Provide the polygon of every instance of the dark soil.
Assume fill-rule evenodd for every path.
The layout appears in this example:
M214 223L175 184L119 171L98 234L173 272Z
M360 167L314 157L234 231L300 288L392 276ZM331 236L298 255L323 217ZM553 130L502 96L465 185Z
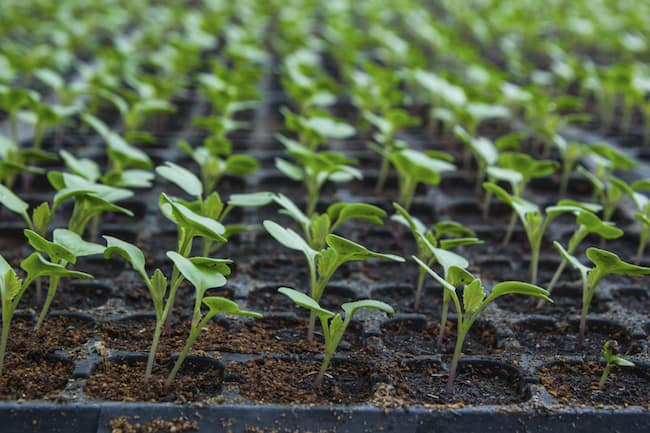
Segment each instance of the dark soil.
M424 286L419 308L416 310L414 306L415 294L415 287L410 285L400 285L398 286L392 286L382 287L375 289L371 292L371 298L385 302L392 306L396 312L410 313L417 312L426 312L434 318L440 317L442 300L443 300L442 289Z
M72 363L54 359L50 359L39 354L32 353L20 354L11 353L6 356L3 374L0 377L0 400L17 400L50 399L55 398L60 391L64 389L72 375L74 367Z
M599 389L598 384L605 365L597 362L586 362L584 363L556 363L540 368L539 373L539 378L550 394L563 404L596 406L605 405L615 405L619 406L640 405L650 409L650 403L648 399L650 392L650 373L647 368L635 367L613 367L604 389Z
M34 332L35 321L27 317L15 317L11 324L11 336L9 340L9 349L24 352L34 352L45 353L60 349L73 349L86 344L95 331L96 325L94 321L79 317L60 315L52 315L45 320L38 332Z
M314 361L296 361L281 359L259 359L249 361L235 367L236 375L242 396L256 403L262 404L275 403L318 405L319 404L342 404L351 405L364 403L371 397L373 384L370 366L349 361L332 361L320 390L314 390L313 381L320 367L320 362Z
M513 324L512 328L519 343L528 349L537 353L543 353L551 355L560 354L572 354L599 355L605 342L609 340L616 340L619 344L623 353L637 353L642 350L638 343L632 341L630 337L624 329L613 323L602 321L588 320L584 346L580 353L576 352L576 346L578 338L578 323L574 321L570 322L553 320L535 319L530 319Z
M505 366L494 363L486 363L460 362L458 374L454 383L454 393L449 397L445 391L448 374L442 370L438 361L408 361L399 365L393 374L393 379L396 395L403 400L405 405L427 405L457 403L472 405L495 405L512 404L524 401L528 398L528 393L521 390L521 377Z
M438 352L436 345L436 340L439 334L439 322L417 318L395 318L381 325L383 343L390 350L397 353L411 355L430 355ZM496 332L483 322L476 322L466 338L462 351L467 354L482 354L495 352L497 345ZM443 353L453 353L456 336L456 323L448 319L446 323Z
M64 281L59 286L50 307L53 310L60 310L64 309L79 310L95 308L104 305L112 295L112 290L109 286L93 281L83 281ZM40 310L47 294L48 287L48 283L47 279L43 279L42 286L42 300L38 303L35 290L28 290L22 298L19 305L20 308L34 308Z
M621 305L625 308L650 317L650 296L647 291L639 287L626 287L612 291L612 295L615 302Z
M173 363L169 362L165 368L155 367L149 384L145 385L143 379L146 361L127 359L119 359L100 363L88 379L85 389L86 395L97 400L126 401L162 401L179 403L212 399L220 394L223 381L223 368L215 361L203 359L187 359L184 363L175 379L173 384L168 390L164 390L164 382L171 369Z

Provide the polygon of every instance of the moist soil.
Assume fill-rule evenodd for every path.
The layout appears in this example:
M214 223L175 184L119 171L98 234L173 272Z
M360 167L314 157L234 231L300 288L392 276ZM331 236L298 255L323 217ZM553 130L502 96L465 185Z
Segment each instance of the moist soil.
M390 350L396 353L410 355L429 355L439 352L436 346L436 341L439 334L439 322L417 318L396 318L385 323L381 326L383 343ZM496 351L497 343L496 333L485 322L476 322L465 339L462 351L467 354L479 354L492 353ZM448 319L445 328L445 337L442 353L453 353L456 336L456 323Z
M85 389L85 394L92 399L116 401L147 401L154 402L158 401L182 403L193 401L201 401L215 398L220 394L223 381L223 370L220 364L208 362L198 362L192 359L186 359L170 388L165 390L164 383L173 365L171 361L166 362L165 368L155 366L149 383L145 385L143 380L146 364L144 360L121 359L100 362L87 381Z
M513 324L512 328L519 343L531 351L537 353L542 353L550 355L560 354L575 355L578 338L578 323L574 321L565 321L537 319L529 319ZM627 332L617 325L609 322L602 321L588 320L583 350L579 354L593 356L599 356L605 341L614 340L618 342L623 353L634 354L643 350L638 341L632 341Z
M54 399L65 387L72 376L74 365L70 362L54 359L49 359L40 353L10 353L6 355L3 373L0 377L0 400L11 400L16 401L40 399Z
M10 351L46 353L61 349L73 349L86 344L94 334L96 325L94 321L85 318L61 315L54 315L48 317L43 323L38 331L33 331L36 321L29 317L22 316L14 317L11 324L11 336L8 345Z
M344 404L348 405L363 404L371 398L373 384L371 367L362 363L333 360L324 379L321 389L316 391L313 387L313 381L319 371L321 363L316 361L273 359L266 358L248 361L233 368L239 385L239 390L242 396L258 404L278 403L315 405L324 404Z
M538 374L541 383L545 386L549 393L561 403L571 405L586 405L590 406L613 405L621 406L640 405L650 409L650 402L647 397L650 393L650 373L647 368L633 367L613 367L604 388L599 390L598 384L605 365L599 362L590 361L582 363L557 363L541 367Z
M465 405L501 405L522 402L528 398L528 393L521 390L521 378L513 373L511 369L499 364L487 364L467 362L460 362L458 374L454 382L453 395L447 395L445 389L448 377L448 372L442 370L438 362L425 360L419 360L402 363L396 368L393 374L393 383L396 395L403 400L405 405L428 405L461 403Z

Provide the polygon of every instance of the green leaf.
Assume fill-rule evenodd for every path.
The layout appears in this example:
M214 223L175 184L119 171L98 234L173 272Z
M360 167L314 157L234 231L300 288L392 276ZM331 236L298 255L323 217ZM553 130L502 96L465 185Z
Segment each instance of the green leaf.
M394 309L389 305L383 302L369 299L366 299L342 304L341 307L344 311L346 315L346 320L349 316L350 320L358 310L363 309L376 310L384 312L389 315L394 315Z
M596 268L601 275L602 276L613 274L629 276L641 276L650 275L650 268L635 265L624 262L615 254L611 252L593 247L589 247L586 252L587 257L594 263Z
M229 259L218 259L207 257L194 257L189 259L192 263L198 267L205 269L209 269L220 273L225 276L227 276L231 274L230 265L234 262Z
M302 168L300 166L290 163L287 161L279 158L275 158L275 165L278 170L291 179L295 181L302 181L304 177L304 173Z
M549 296L549 292L535 285L528 283L516 281L508 281L495 284L488 299L493 300L501 296L509 294L516 294L528 296L531 296L542 299L548 302L553 302Z
M1 204L13 212L22 215L26 213L29 206L28 203L22 200L9 189L0 183L0 204Z
M605 144L591 144L587 146L590 150L590 151L606 159L610 163L612 168L617 169L629 169L633 168L637 165L633 160L622 153L616 150L612 146Z
M355 219L378 225L383 224L383 220L387 215L383 209L373 205L362 203L349 203L340 202L332 204L328 207L327 212L331 221L333 220L335 227L348 220Z
M84 158L77 158L69 152L61 149L60 154L67 168L75 174L83 177L92 182L96 182L100 178L101 174L98 164L92 160Z
M25 228L24 233L29 243L36 251L45 253L54 261L65 260L70 263L76 263L76 255L62 244L49 241L41 236L37 233Z
M336 251L341 261L364 260L375 258L385 259L400 262L405 262L402 257L390 254L384 254L371 251L361 245L334 234L328 234L325 239L329 247Z
M193 173L183 167L168 161L164 165L156 167L156 173L171 182L177 185L188 194L194 197L201 197L203 193L203 188L201 180Z
M578 224L585 227L589 232L598 234L601 237L607 239L615 239L620 237L624 234L623 230L616 227L610 222L604 222L596 215L588 211L582 211L578 216L576 220Z
M558 241L554 241L553 246L559 251L561 255L567 262L571 264L572 267L580 272L583 279L584 280L588 279L587 278L588 273L591 269L584 265L575 257L567 252L563 247Z
M315 312L319 316L328 318L336 316L334 313L321 307L316 301L307 295L303 293L297 291L286 287L282 287L277 290L283 294L290 298L295 304Z
M440 177L441 173L455 170L455 166L445 161L429 157L425 153L409 149L405 149L391 153L390 158L396 168L403 176L414 179L415 181L432 185L437 185L440 181Z
M309 219L295 204L292 200L283 194L282 193L273 195L273 200L283 208L278 212L289 216L299 223L302 227L306 227L309 223Z
M195 263L177 253L169 250L166 255L173 261L177 268L185 278L193 284L197 291L197 297L202 298L205 291L211 288L223 287L227 282L225 277L212 266L207 266L200 263Z
M157 318L159 319L162 317L163 309L163 302L165 294L167 290L167 279L161 270L158 267L154 272L150 280L149 288ZM145 277L145 282L147 281Z
M341 139L349 138L355 134L355 129L351 125L328 117L315 116L304 119L303 122L306 127L320 135L328 138Z
M212 296L203 298L202 302L209 308L209 315L212 316L222 313L233 315L248 317L260 318L263 316L256 312L241 310L236 303L226 298L220 297Z
M42 257L39 253L35 252L21 262L20 267L27 272L28 278L30 281L42 276L61 277L67 277L81 279L93 279L92 275L85 273L66 269L64 266L50 262Z
M464 286L463 297L463 305L465 313L472 313L478 310L483 302L485 298L485 290L479 279L475 279L469 284Z
M225 232L225 228L222 224L215 220L198 214L194 212L179 202L168 197L165 193L161 193L160 200L161 209L165 212L165 205L171 207L170 215L172 220L182 227L194 234L210 240L221 242L228 242L223 236Z
M301 236L291 229L282 227L278 224L269 220L265 220L263 224L268 233L281 244L286 247L294 250L301 251L307 256L308 260L313 261L318 251L313 250Z
M21 290L22 286L21 280L17 276L13 269L9 268L0 273L0 299L3 305L7 302L12 302L19 294ZM2 318L6 320L5 316Z
M245 176L250 174L254 172L260 166L257 160L251 156L247 155L232 155L226 158L225 165L225 172L233 175L240 176Z
M237 194L232 194L228 202L228 205L239 207L259 207L264 206L270 203L273 199L273 193L267 192L257 192L253 193Z
M42 202L39 206L35 208L32 214L32 220L34 227L37 232L45 233L49 225L52 215L48 202Z
M70 251L77 257L92 255L103 254L105 249L103 245L83 240L78 234L66 229L55 229L53 233L53 241L63 246Z
M400 205L397 203L393 202L394 207L398 213L392 216L391 215L391 219L409 227L416 241L418 240L417 235L422 235L426 232L426 228L422 222L418 219L410 215L410 213Z
M500 167L513 170L519 172L526 178L536 178L548 176L556 171L558 167L558 162L547 160L537 160L529 155L523 153L513 152L505 152L499 155L498 164Z
M107 245L104 251L104 257L109 259L112 255L117 254L130 263L133 269L137 271L145 281L149 280L148 276L145 269L145 258L143 253L137 246L114 237L104 235L103 238L107 241Z

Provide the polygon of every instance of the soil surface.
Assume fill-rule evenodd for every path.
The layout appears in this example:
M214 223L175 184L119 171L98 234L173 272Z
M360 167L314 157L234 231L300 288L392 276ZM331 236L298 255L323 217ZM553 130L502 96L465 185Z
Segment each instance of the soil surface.
M40 354L34 353L26 353L22 354L8 353L5 359L4 371L0 378L0 400L15 400L54 399L65 387L71 378L74 367L72 363L54 359L50 359Z

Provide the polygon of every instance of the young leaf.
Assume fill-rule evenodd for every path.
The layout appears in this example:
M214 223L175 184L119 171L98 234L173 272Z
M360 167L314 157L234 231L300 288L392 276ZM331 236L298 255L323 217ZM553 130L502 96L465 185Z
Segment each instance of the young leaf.
M28 280L31 281L41 276L68 277L82 279L93 279L92 275L85 273L66 269L64 266L50 262L43 258L39 253L35 252L21 262L20 267L27 272Z
M48 241L32 230L26 229L25 228L24 233L30 244L36 251L46 253L53 261L65 260L70 263L76 263L76 255L64 246L57 243Z
M305 294L289 288L285 287L281 287L277 291L287 296L296 304L300 306L315 312L317 315L325 317L334 317L334 313L328 310L324 309L313 299L309 296Z
M202 301L209 309L208 315L211 316L222 313L247 317L260 318L263 316L256 312L241 310L236 303L226 298L214 296L216 297L205 297Z
M78 234L66 229L55 229L53 233L53 238L54 242L60 244L70 251L77 257L92 255L103 254L105 249L105 247L96 243L86 241L81 238Z
M138 272L145 281L150 281L145 269L145 258L143 253L137 246L114 237L104 235L103 238L107 241L107 245L104 251L104 257L109 259L112 255L116 254L120 256L130 263L134 270Z
M6 207L13 212L22 215L26 213L29 206L28 203L22 200L9 189L0 183L0 203Z
M344 311L347 317L352 317L358 310L363 309L376 310L384 312L389 315L394 315L394 309L389 305L383 302L374 300L366 299L342 304L341 307Z
M180 187L182 189L188 194L194 197L201 197L203 193L203 186L200 179L190 171L181 166L177 165L172 162L167 161L164 165L156 167L156 172L161 176Z
M202 263L194 263L190 260L173 251L168 251L166 254L174 263L183 276L194 285L200 298L207 289L224 286L227 282L224 276L213 268Z

